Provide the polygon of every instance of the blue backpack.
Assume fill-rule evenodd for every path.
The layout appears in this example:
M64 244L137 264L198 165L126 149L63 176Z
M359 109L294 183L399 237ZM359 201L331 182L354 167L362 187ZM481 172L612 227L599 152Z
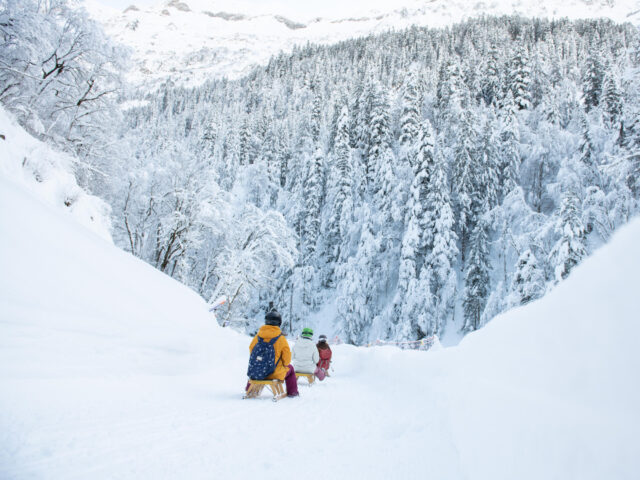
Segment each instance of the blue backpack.
M277 363L275 360L275 352L274 343L283 335L279 335L268 342L265 342L263 338L258 336L258 342L254 347L250 356L247 374L248 377L253 380L263 380L275 371Z

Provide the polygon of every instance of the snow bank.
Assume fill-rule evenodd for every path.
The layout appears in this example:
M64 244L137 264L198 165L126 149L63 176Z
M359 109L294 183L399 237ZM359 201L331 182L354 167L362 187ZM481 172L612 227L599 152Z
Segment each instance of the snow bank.
M577 268L568 279L541 300L499 316L483 329L466 337L458 347L431 352L423 358L410 357L402 352L389 352L384 360L373 359L381 376L391 376L400 369L407 372L419 370L414 379L424 378L428 385L417 389L420 394L435 398L447 419L461 466L468 478L637 478L640 473L640 443L636 440L640 422L640 384L636 381L640 363L639 287L640 255L637 245L640 238L640 218L617 233L611 243L598 251Z
M98 469L89 478L112 478L120 468L108 462L115 442L123 442L122 455L139 455L121 435L138 419L148 422L136 431L147 439L154 415L167 419L181 405L175 402L175 393L186 389L192 396L198 393L182 384L216 361L245 355L246 341L236 340L241 335L225 330L226 338L236 339L229 348L216 333L220 329L207 310L205 302L192 291L96 235L58 208L35 197L25 186L0 177L0 303L0 478L70 478ZM243 375L242 368L227 375L220 371L219 381L238 387ZM135 468L122 474L131 478L139 478ZM146 456L141 465L152 462Z
M636 478L640 475L640 446L635 437L640 427L640 387L637 381L640 297L638 291L640 220L632 222L544 299L500 316L482 330L466 337L458 347L428 352L404 351L392 347L360 348L344 345L334 347L335 370L328 380L310 388L300 386L301 396L274 404L267 399L240 401L245 376L249 338L218 326L200 298L190 290L96 236L56 206L34 197L31 186L0 177L0 410L0 478L104 478L281 478L298 474L307 478L435 478L445 479Z
M0 107L0 134L4 135L4 140L0 138L0 175L20 184L42 200L65 210L86 227L105 239L111 240L110 231L109 206L101 200L84 192L77 184L73 172L73 160L69 155L56 151L27 133L4 108Z

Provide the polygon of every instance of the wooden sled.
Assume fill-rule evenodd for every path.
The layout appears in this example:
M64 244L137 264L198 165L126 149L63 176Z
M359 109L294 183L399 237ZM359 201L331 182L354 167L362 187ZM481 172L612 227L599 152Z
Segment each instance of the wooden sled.
M265 386L272 392L274 402L279 400L287 396L286 392L283 386L284 382L280 380L274 379L272 380L249 380L249 387L243 397L244 399L253 398L258 398L261 394Z
M314 374L306 373L302 373L296 372L295 374L297 379L300 377L304 377L308 380L308 384L310 385L314 383L315 379L315 375Z

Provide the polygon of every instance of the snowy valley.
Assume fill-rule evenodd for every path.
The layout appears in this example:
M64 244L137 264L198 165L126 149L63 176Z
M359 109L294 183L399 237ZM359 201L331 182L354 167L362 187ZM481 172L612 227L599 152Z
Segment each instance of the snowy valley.
M174 0L116 10L94 0L0 0L0 479L326 478L547 479L636 479L640 474L639 322L640 300L640 6L636 0L479 2L427 0L328 2ZM280 310L289 344L294 345L304 326L331 337L334 356L331 377L308 388L300 379L300 397L271 402L269 396L243 400L250 339L262 323L269 301ZM214 315L210 305L225 299Z
M273 404L266 395L258 400L241 400L250 337L219 327L197 294L118 248L86 227L86 220L76 218L14 176L4 174L0 180L0 263L2 267L0 313L0 477L8 479L62 478L279 478L288 471L305 472L305 478L360 478L537 479L542 478L633 479L640 470L640 450L635 438L640 422L640 392L634 380L640 364L636 340L640 334L638 285L640 221L636 220L619 231L609 243L575 269L570 277L544 298L496 318L487 327L466 337L458 347L421 352L403 351L393 347L360 348L347 345L334 346L334 376L310 389L301 385L301 397ZM13 135L0 145L4 160L7 142L14 151L20 148Z
M80 187L108 203L114 243L190 287L208 301L227 298L221 321L249 334L257 329L270 300L286 313L289 334L310 322L348 343L359 345L380 341L419 341L438 337L446 345L456 344L464 334L480 328L501 312L543 296L639 211L640 133L638 88L640 45L637 27L608 20L550 20L513 16L476 18L445 28L414 27L325 45L309 44L271 58L268 63L235 80L224 78L189 87L170 80L151 91L127 83L127 49L113 42L85 12L59 0L48 6L11 0L2 14L5 35L2 103L29 132L68 154ZM624 2L607 6L619 12Z
M244 79L211 81L192 89L168 85L158 94L134 94L121 137L131 147L137 162L126 165L130 180L113 193L115 242L187 284L207 299L230 297L226 315L232 325L251 333L261 324L263 307L271 300L286 310L291 331L320 321L328 333L350 343L363 344L379 340L413 341L436 335L448 344L456 344L461 334L478 329L498 313L540 297L638 211L638 104L637 29L607 21L546 21L507 17L472 20L446 30L417 28L347 41L331 46L310 46L276 57ZM232 204L281 215L227 232L210 215L226 197ZM281 249L269 248L268 258L242 245L258 223L262 238ZM162 235L149 235L150 225L168 225ZM180 230L181 249L168 249ZM250 218L241 212L231 218ZM260 264L255 274L245 273Z

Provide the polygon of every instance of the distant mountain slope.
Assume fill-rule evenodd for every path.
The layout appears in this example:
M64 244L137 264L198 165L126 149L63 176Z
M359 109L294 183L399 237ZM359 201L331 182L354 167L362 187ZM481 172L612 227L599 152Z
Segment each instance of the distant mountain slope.
M584 18L605 17L620 22L640 23L640 4L635 0L518 0L502 0L471 2L460 0L404 0L400 2L348 2L346 6L331 1L325 6L284 6L276 2L253 3L195 0L160 2L153 8L136 7L134 0L131 6L121 12L107 10L88 0L87 7L94 17L104 24L106 31L121 43L132 47L135 66L130 77L136 82L170 79L175 81L198 84L207 79L225 76L236 77L246 73L253 65L266 63L270 56L308 42L327 44L350 38L416 25L435 27L449 25L471 17L486 15L518 14L529 17L567 18Z

